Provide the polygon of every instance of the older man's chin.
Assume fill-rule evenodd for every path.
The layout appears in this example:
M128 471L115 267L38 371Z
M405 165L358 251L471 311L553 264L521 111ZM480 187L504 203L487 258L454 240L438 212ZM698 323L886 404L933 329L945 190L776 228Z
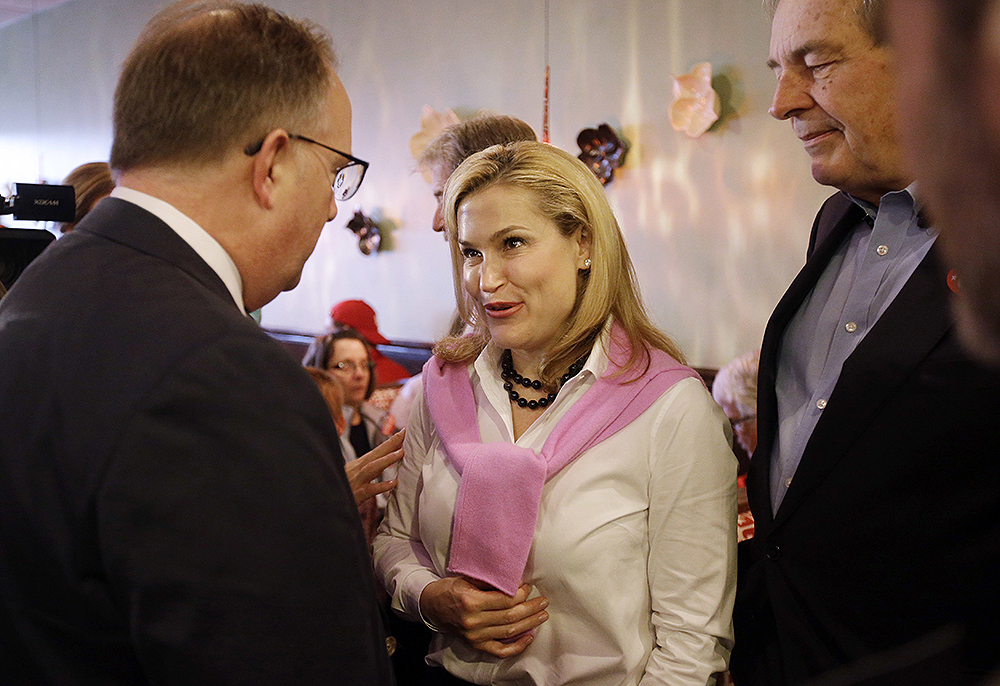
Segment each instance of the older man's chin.
M966 297L961 296L955 299L955 314L961 339L969 353L983 362L1000 368L1000 307L977 307ZM998 305L992 302L988 305Z

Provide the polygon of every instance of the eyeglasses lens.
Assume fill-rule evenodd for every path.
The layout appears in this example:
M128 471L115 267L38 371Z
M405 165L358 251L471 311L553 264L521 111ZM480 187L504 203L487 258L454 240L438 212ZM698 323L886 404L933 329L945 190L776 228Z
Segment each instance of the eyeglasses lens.
M349 199L354 195L360 186L365 172L365 167L360 164L351 164L339 170L333 184L334 194L336 199L341 201Z

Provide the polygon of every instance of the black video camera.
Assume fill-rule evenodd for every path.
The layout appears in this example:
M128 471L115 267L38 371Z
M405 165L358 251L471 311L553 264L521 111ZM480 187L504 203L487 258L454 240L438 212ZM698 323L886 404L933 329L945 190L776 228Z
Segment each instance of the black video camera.
M0 215L11 214L15 220L69 222L75 218L75 192L73 186L17 183L14 187L14 194L9 198L0 197ZM37 257L54 238L53 234L43 229L11 229L0 227L0 282L8 290L31 261Z

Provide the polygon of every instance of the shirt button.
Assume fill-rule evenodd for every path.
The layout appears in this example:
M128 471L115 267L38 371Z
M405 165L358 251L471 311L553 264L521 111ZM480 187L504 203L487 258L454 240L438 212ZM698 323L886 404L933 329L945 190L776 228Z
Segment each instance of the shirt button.
M825 408L827 404L827 400L825 399L819 399L816 403L816 407L821 410L825 409Z
M854 322L850 322L845 325L845 330L849 333L854 333L857 329L858 328L856 323Z
M879 245L876 250L877 254L880 256L884 256L888 254L889 250L888 246L884 245Z
M791 483L792 485L793 477L790 477L785 480L785 484L786 488L790 487Z

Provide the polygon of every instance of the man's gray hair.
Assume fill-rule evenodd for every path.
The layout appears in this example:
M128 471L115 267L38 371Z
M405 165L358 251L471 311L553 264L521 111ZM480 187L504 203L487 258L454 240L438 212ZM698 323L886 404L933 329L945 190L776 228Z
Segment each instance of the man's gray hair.
M742 416L756 415L757 409L757 392L760 349L745 353L734 359L719 369L713 382L712 389L713 398L720 404L726 402L734 404Z
M882 26L882 18L884 10L885 0L858 0L855 12L862 27L872 38L877 45L881 45L885 40L885 35ZM762 0L764 8L772 20L778 6L782 0Z

